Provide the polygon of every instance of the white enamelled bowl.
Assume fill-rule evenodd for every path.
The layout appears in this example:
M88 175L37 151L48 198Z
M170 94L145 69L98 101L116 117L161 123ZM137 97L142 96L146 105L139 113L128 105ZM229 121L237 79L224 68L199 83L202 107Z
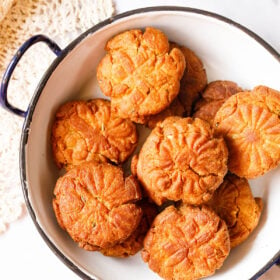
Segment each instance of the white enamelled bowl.
M74 41L66 49L61 50L47 40L48 45L57 53L58 57L46 72L35 93L26 112L19 112L6 102L2 102L8 109L25 117L25 121L22 134L20 152L21 175L24 194L29 212L37 228L48 245L63 262L84 279L145 280L159 279L141 259L140 254L124 259L106 257L97 252L89 252L79 248L71 239L66 232L59 227L52 209L53 188L60 173L53 163L50 140L51 128L55 113L59 106L65 102L76 99L87 99L99 97L104 97L99 89L96 78L96 69L101 57L105 54L104 47L107 41L114 35L125 30L150 26L158 28L164 31L170 40L189 47L201 58L207 72L208 82L215 80L232 80L242 87L248 89L261 84L280 90L280 59L279 54L260 38L249 30L230 20L215 14L195 9L179 7L156 7L131 11L111 18L93 27ZM264 207L261 219L257 228L243 244L232 250L222 268L209 279L255 279L273 264L279 256L280 242L280 224L279 220L280 206L280 169L278 168L263 176L250 182L254 195L263 197Z

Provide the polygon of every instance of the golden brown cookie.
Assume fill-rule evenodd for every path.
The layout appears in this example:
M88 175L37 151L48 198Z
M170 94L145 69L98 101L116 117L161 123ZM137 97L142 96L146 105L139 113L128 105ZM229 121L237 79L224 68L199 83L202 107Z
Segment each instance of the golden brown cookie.
M229 170L240 177L250 178L254 178L261 175L274 168L279 164L280 160L280 92L264 86L257 86L252 91L239 93L229 98L218 111L214 119L214 123L216 134L225 138L229 151Z
M213 121L217 111L228 98L233 95L243 90L234 82L225 80L223 81L218 80L213 82L209 83L195 104L193 117L197 117L207 121L213 126Z
M98 163L93 161L84 163L71 169L63 176L58 179L54 191L53 208L58 222L61 227L66 230L73 240L79 243L79 246L86 249L89 245L91 250L110 247L127 239L138 226L142 216L142 209L133 202L141 199L141 192L137 180L132 176L124 178L122 169L107 163Z
M199 97L199 93L206 87L207 83L207 77L205 69L203 64L200 58L190 49L184 46L180 46L174 43L170 43L172 49L175 47L180 49L185 57L186 63L186 68L180 83L180 89L178 97L183 107L185 112L185 116L190 116L191 114L193 104L197 99Z
M121 118L129 118L135 122L140 123L144 123L147 116L156 114L168 107L178 94L180 86L180 80L183 74L185 67L185 59L183 53L177 48L173 48L170 52L168 39L162 31L148 26L144 32L138 29L126 31L117 35L108 41L105 48L107 52L105 56L100 62L97 69L97 77L99 85L103 93L111 98L112 110L118 114Z
M90 101L75 101L69 102L63 105L58 109L52 130L52 145L55 162L59 168L66 167L79 164L85 161L98 160L105 162L108 159L113 162L118 163L124 162L134 150L137 144L138 139L136 127L130 120L120 118L112 114L109 101L101 99L95 99Z
M224 221L218 217L216 213L205 206L197 207L182 205L178 210L173 206L169 206L156 217L144 241L144 249L142 252L142 259L149 264L150 269L159 274L163 279L178 280L194 280L214 274L215 270L220 268L230 252L230 243L228 230Z
M101 253L107 256L120 257L127 257L135 254L140 251L143 247L143 243L145 236L158 212L155 205L147 202L138 204L142 207L143 215L138 227L126 240L121 243L109 248L99 250Z
M175 201L182 200L186 203L193 204L201 204L209 200L217 187L222 183L224 175L227 173L227 161L228 153L226 145L223 139L214 137L210 125L205 121L198 119L174 117L169 117L156 126L148 137L143 145L139 154L138 159L134 157L132 164L132 172L137 174L138 178L148 195L156 204L161 205L167 200L171 200Z
M240 178L232 174L228 174L220 187L215 192L211 200L206 204L209 206L225 221L228 227L230 238L231 248L235 247L248 238L248 237L258 224L262 210L262 199L253 197L248 181L244 178Z

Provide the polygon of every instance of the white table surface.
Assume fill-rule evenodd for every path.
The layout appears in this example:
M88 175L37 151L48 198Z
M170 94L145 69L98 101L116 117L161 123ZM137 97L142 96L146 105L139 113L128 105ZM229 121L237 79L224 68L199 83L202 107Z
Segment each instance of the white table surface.
M23 218L11 225L8 231L4 234L0 235L0 279L6 280L21 279L41 279L59 279L76 280L81 279L64 265L47 246L37 231L29 215L25 214ZM144 0L115 0L116 13L118 13L137 8L149 6L172 5L191 7L197 8L214 12L227 17L245 26L260 36L272 46L276 50L280 53L280 0L199 0L187 1L182 0L164 1L156 0L152 1ZM274 266L259 279L264 280L276 280L280 279L280 267Z

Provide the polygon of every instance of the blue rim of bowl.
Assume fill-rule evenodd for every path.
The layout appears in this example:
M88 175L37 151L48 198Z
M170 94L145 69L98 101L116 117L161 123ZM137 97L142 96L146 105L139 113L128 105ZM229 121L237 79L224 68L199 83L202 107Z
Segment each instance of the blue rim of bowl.
M261 45L280 63L280 54L271 46L255 33L238 23L237 23L230 19L215 13L199 9L179 6L159 6L157 7L147 7L128 11L109 18L101 22L84 32L69 44L66 48L62 50L61 55L55 59L48 69L39 83L30 102L28 109L28 113L24 121L20 143L20 153L19 158L20 170L20 174L23 193L26 205L30 215L38 231L51 250L53 251L56 256L74 272L83 279L90 280L95 280L96 278L91 277L83 271L62 253L48 237L40 225L38 221L29 199L29 193L26 172L26 166L25 157L26 159L25 147L28 141L29 130L32 120L33 113L40 96L47 82L54 71L59 64L66 56L74 48L84 39L89 35L94 33L104 27L121 19L138 14L153 12L183 12L202 15L203 16L213 18L235 27L248 35ZM280 249L277 254L263 267L248 280L253 280L257 279L279 260L280 256Z

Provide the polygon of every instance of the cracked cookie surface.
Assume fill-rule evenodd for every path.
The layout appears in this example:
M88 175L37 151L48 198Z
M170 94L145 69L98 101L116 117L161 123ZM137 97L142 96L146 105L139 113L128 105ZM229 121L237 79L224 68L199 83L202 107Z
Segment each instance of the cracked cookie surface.
M223 136L227 144L229 151L229 170L240 177L251 178L257 177L276 167L280 162L280 92L264 86L257 86L252 91L242 92L237 94L229 98L218 111L215 117L214 122L215 133L220 136Z
M228 227L230 238L231 248L235 247L247 239L248 237L258 224L261 214L263 206L262 199L260 198L254 198L247 179L238 177L232 174L227 174L223 183L215 192L211 200L206 204L209 206L225 221Z
M156 204L160 205L169 200L177 201L181 200L186 203L193 204L201 204L209 200L217 187L222 183L224 175L227 173L227 163L228 153L226 145L223 139L214 137L210 125L205 121L198 119L174 117L169 117L155 127L147 138L140 151L138 158L134 157L131 167L133 174L137 174L137 177L148 195Z
M138 123L145 123L145 117L156 114L168 107L178 94L180 86L180 80L183 74L185 67L185 59L183 54L178 48L174 48L169 51L169 44L168 39L162 31L151 27L147 27L144 32L138 29L126 31L117 35L108 41L105 48L107 52L105 56L100 62L97 69L97 77L99 85L103 93L111 98L112 110L121 117L130 119Z
M120 118L112 114L109 100L95 99L90 101L75 101L69 102L63 105L58 109L52 130L52 145L55 162L59 168L77 165L85 161L95 160L99 160L103 162L109 160L116 163L121 163L125 161L135 149L137 144L138 138L136 127L130 120Z
M230 245L228 229L224 221L212 210L206 206L198 207L183 205L177 209L173 206L169 206L156 217L144 241L144 248L142 252L142 258L154 272L158 273L162 278L170 280L177 280L181 279L188 280L193 280L212 275L216 269L220 268L230 252Z
M134 203L142 198L140 187L136 179L132 176L124 178L124 174L121 168L114 166L110 164L91 161L72 168L63 176L58 179L54 191L53 208L58 222L61 227L66 230L73 240L79 243L79 246L86 249L88 245L91 250L111 247L129 237L138 226L142 217L142 209Z

